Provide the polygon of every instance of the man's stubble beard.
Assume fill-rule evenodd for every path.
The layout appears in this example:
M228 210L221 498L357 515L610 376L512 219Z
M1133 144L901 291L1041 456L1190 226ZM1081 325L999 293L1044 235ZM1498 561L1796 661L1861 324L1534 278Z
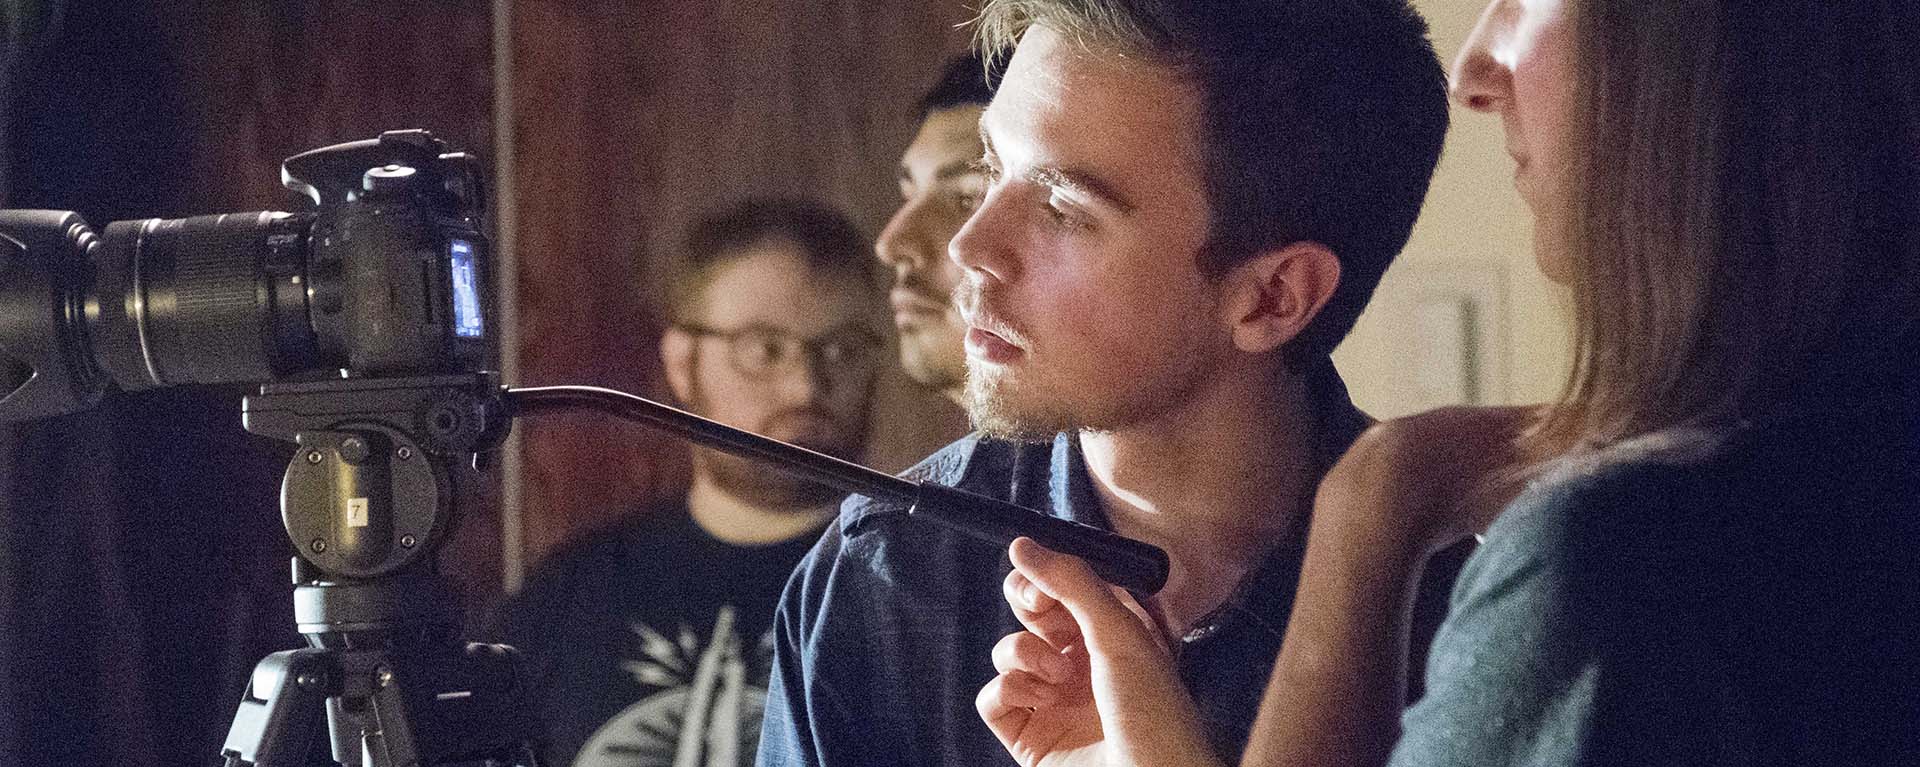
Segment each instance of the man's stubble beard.
M764 463L706 448L696 448L694 454L694 471L705 474L724 493L762 510L804 513L834 502L846 495L843 491L798 477ZM799 446L842 459L855 461L867 439L867 426L863 423L844 431L845 437L832 444L803 444ZM685 405L694 413L704 416L711 411L706 402L704 389L696 374L692 390ZM768 424L776 423L781 416L777 414L752 430L764 434Z
M965 386L965 409L974 428L986 436L1013 441L1043 441L1060 432L1078 431L1080 421L1062 408L1024 406L1016 401L1019 395L1014 387L997 375L977 373L970 361Z
M966 357L965 409L974 428L989 437L1023 441L1047 440L1060 433L1116 431L1145 422L1164 413L1192 396L1215 367L1209 360L1218 360L1199 345L1186 345L1178 353L1157 357L1165 362L1158 370L1119 370L1100 378L1096 385L1108 387L1103 396L1091 396L1089 390L1058 386L1035 380L1030 369L1028 382L1015 379L1013 370L982 374L983 362ZM1212 307L1197 307L1192 316L1175 320L1185 322L1196 339ZM978 296L967 294L965 282L955 296L958 302L978 301Z
M1189 364L1162 376L1146 389L1117 391L1118 397L1047 397L1021 391L1018 382L1006 380L1004 375L977 375L970 359L964 402L972 427L988 437L1017 441L1046 441L1061 433L1110 432L1134 426L1164 413L1199 387L1202 377L1201 366Z
M846 495L843 491L799 478L760 462L701 448L695 456L696 471L704 472L716 486L728 495L757 508L769 511L809 512L836 501Z

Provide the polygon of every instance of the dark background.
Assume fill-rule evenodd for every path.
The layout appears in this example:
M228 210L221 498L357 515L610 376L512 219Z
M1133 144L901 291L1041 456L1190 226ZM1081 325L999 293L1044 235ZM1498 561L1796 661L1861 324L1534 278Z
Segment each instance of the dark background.
M911 103L964 36L952 28L967 12L956 4L837 0L593 2L248 2L73 1L0 3L9 35L0 54L0 200L6 207L76 209L93 222L301 206L278 182L279 160L308 148L419 126L493 161L503 134L512 152L493 167L514 201L493 220L508 222L518 264L504 288L519 311L512 354L518 383L594 383L656 392L656 319L645 290L685 224L744 193L808 193L845 207L872 233L893 206L892 166L918 118ZM92 412L0 429L0 766L213 764L251 665L267 653L301 644L292 629L286 542L277 511L278 480L290 449L240 431L240 387L172 389L117 397ZM522 425L519 524L504 536L497 478L483 480L441 562L477 615L500 596L504 573L534 564L557 543L684 485L685 447L640 430L583 418ZM958 423L954 411L895 379L887 386L872 463L898 469ZM496 30L505 47L509 99L501 96L495 65Z

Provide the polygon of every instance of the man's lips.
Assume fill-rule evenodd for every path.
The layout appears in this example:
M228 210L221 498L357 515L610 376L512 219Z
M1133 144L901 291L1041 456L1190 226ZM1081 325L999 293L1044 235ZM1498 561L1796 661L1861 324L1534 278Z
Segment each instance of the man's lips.
M965 337L965 348L969 357L996 364L1006 364L1015 360L1024 354L1023 350L998 334L976 327L971 327Z
M913 315L931 315L936 316L945 314L951 306L945 297L936 297L904 288L895 288L889 295L891 308L897 317Z
M808 410L799 410L779 414L762 424L761 433L772 438L817 449L821 446L837 444L842 441L846 430L828 415Z
M1025 351L1021 344L1020 335L1012 330L1010 326L990 314L978 311L976 304L973 311L962 311L969 327L964 342L967 354L971 357L998 364L1008 363L1024 355Z

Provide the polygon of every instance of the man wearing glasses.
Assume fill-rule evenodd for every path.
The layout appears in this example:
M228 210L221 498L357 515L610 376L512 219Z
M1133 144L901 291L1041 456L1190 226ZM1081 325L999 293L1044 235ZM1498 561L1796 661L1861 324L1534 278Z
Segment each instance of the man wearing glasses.
M726 454L696 448L691 489L684 498L586 539L549 559L502 612L505 639L529 654L536 688L534 703L547 729L546 763L565 765L694 765L730 767L752 763L772 654L768 630L784 580L836 512L841 493ZM867 239L842 216L819 206L787 200L751 200L694 227L679 267L665 285L668 326L659 343L665 377L680 405L706 417L839 457L858 460L866 441L869 399L880 363L889 362L881 333L887 316Z

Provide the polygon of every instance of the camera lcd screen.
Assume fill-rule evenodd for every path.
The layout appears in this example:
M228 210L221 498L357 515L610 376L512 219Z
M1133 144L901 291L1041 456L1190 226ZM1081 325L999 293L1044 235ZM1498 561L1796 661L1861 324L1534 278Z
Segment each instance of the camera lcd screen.
M485 336L474 245L467 240L453 239L449 245L453 293L454 331L458 337L478 339Z

